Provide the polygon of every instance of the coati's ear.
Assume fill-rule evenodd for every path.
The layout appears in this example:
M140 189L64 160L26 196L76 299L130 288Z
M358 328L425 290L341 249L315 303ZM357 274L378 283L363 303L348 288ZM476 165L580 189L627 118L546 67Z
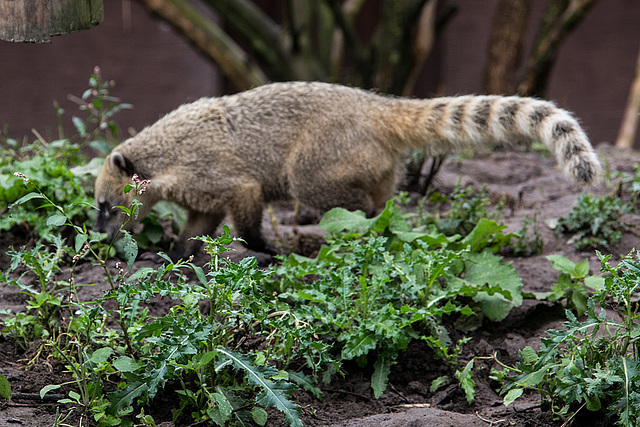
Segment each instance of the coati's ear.
M127 176L132 176L135 172L133 165L123 154L117 151L113 151L110 155L109 165L111 170L114 172L118 171L123 174Z

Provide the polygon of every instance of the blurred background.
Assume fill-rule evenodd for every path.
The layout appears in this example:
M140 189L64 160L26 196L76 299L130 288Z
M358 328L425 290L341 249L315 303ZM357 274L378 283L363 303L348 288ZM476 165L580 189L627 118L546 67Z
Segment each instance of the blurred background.
M69 94L80 96L88 86L88 79L95 66L101 67L103 77L116 83L113 94L134 107L117 115L123 138L129 129L138 131L179 105L203 97L233 93L268 81L301 79L334 81L364 87L374 87L383 92L421 97L475 93L526 94L552 100L577 114L594 144L606 141L615 144L634 76L640 43L640 2L636 0L510 0L433 0L429 1L355 0L275 0L104 0L104 21L92 29L52 38L50 44L0 42L0 128L6 126L5 136L19 139L35 128L43 135L57 135L58 120L53 105L54 100L69 113L62 117L64 127L72 130L71 115L77 113L77 105L68 99ZM640 140L636 135L633 146L640 149Z

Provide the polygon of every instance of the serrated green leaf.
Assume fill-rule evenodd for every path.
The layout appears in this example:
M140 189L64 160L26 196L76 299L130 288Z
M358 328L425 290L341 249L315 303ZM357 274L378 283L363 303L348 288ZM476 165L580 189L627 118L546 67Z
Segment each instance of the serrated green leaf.
M61 387L61 385L47 385L40 390L40 397L42 398L50 391L55 390Z
M384 354L380 354L377 359L374 365L374 370L373 374L371 378L371 386L374 392L374 396L377 400L381 396L386 389L388 384L388 377L391 369L392 361L390 357Z
M104 347L94 351L89 360L91 362L97 364L104 362L113 354L113 350L109 347Z
M220 426L225 426L231 415L233 411L233 406L229 401L224 394L216 392L209 394L210 403L212 407L207 410L207 415L215 422Z
M127 356L119 356L113 363L113 367L117 370L121 372L134 372L140 369L140 365L134 360Z
M451 378L448 376L440 376L432 381L429 390L432 393L436 391L440 386L448 384L451 382Z
M258 407L253 407L251 411L251 414L253 419L255 423L261 426L265 425L268 419L268 416L267 411L262 408Z
M315 384L312 380L310 376L297 372L289 371L289 378L306 391L312 393L316 399L320 399L322 396L322 391Z
M299 417L301 411L299 406L289 400L287 394L291 392L293 385L289 383L281 382L276 383L266 378L259 368L250 361L244 356L240 354L220 347L217 351L233 362L234 366L244 372L245 376L249 383L256 385L260 388L260 392L256 399L256 403L263 406L273 406L282 412L291 426L302 427L302 423ZM262 369L267 369L267 367L262 367Z
M146 393L149 389L147 383L140 381L132 381L126 388L107 394L108 398L111 403L107 411L108 414L115 415L124 409L132 405L134 400L138 397Z
M507 226L498 224L497 222L486 218L481 218L471 232L461 241L462 247L470 246L472 251L477 252L481 251L490 244L507 245L514 234L503 234L502 231L507 228ZM496 237L498 241L495 241Z
M529 365L531 365L537 362L539 358L538 355L534 349L530 346L526 346L520 351L520 355L525 363Z
M456 371L455 375L459 382L465 393L466 399L469 404L472 404L475 398L475 382L472 378L472 371L475 359L471 359L465 366L465 368L461 371Z
M517 383L525 387L535 387L543 381L549 368L548 366L544 366L539 369L529 374L523 376L518 379Z
M360 333L348 340L342 350L342 359L347 360L351 360L366 354L371 350L375 349L378 341L374 333L361 332Z
M125 231L124 232L123 240L124 244L125 259L128 267L129 274L135 261L138 253L138 247L135 241L129 232Z
M521 388L514 388L516 389L511 389L505 396L503 400L503 405L508 406L516 400L522 395L524 390Z
M10 401L12 396L12 392L10 383L6 377L0 374L0 397L2 397Z
M271 379L276 380L287 380L289 379L288 372L283 370L280 370L277 375L271 376Z

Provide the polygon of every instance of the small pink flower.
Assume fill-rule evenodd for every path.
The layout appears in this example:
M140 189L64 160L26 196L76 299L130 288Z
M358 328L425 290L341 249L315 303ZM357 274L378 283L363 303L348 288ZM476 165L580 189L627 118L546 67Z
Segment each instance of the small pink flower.
M19 172L14 172L14 176L18 177L23 179L23 183L26 185L29 181L29 177L28 179L23 173Z
M101 71L100 67L99 66L95 66L93 71L95 75L99 75Z

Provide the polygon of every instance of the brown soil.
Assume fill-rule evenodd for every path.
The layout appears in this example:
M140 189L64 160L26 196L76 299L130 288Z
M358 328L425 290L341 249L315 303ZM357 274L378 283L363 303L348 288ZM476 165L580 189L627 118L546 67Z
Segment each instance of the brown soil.
M479 363L474 378L477 384L475 404L468 405L460 388L454 385L445 386L433 392L428 391L433 379L448 373L442 362L435 359L431 349L416 341L400 354L398 362L392 369L388 390L377 400L373 398L368 379L371 372L349 365L344 366L346 376L327 386L321 402L304 392L296 392L295 399L305 409L304 424L308 426L500 426L513 425L538 427L563 424L552 420L549 413L540 408L539 396L527 394L508 407L504 406L494 384L489 378L490 364ZM527 258L506 258L517 270L524 283L524 292L547 291L559 276L544 255L561 254L576 262L585 258L589 259L592 274L599 271L599 262L594 252L578 252L563 238L557 238L544 221L566 215L582 190L568 183L557 169L553 159L542 158L536 154L508 151L469 159L449 158L439 174L435 186L440 192L449 193L457 181L479 187L486 183L491 197L507 196L508 202L504 218L511 231L518 231L523 217L537 212L537 224L545 242L544 254ZM56 402L43 402L35 398L44 385L62 383L71 379L57 361L42 357L28 368L25 363L36 355L20 350L10 338L0 335L0 373L9 379L15 395L12 402L0 401L0 425L47 426L54 423ZM472 340L465 345L461 360L465 362L475 356L490 356L495 352L504 363L514 363L518 350L527 345L539 347L539 338L547 329L560 327L563 317L563 307L546 302L526 300L522 306L514 309L504 322L496 323L485 322L481 328L472 334ZM314 222L314 215L308 215L308 224L299 226L300 234L291 239L290 211L279 206L275 211L279 222L277 231L278 239L287 241L295 249L308 255L317 249L318 236L322 234ZM79 266L75 273L76 283L95 284L82 288L83 298L100 295L107 286L99 269L87 263ZM633 165L640 161L640 154L600 147L612 171L633 172ZM9 309L13 312L24 310L25 297L13 288L0 284L0 309ZM8 247L24 245L26 237L18 232L0 235L0 268L6 268L8 260L5 253ZM632 229L622 237L619 246L606 250L615 256L627 253L638 245L636 233ZM587 415L573 424L580 426L607 425L604 420L601 425ZM265 212L264 230L267 237L273 241L277 238ZM612 192L604 182L595 187L585 190L600 195ZM150 309L157 314L165 312L168 304L159 299ZM164 420L156 413L156 421L165 427L171 426L169 413ZM240 249L230 254L236 258L253 254ZM137 261L135 267L153 266L153 261ZM638 217L629 215L628 221L638 224ZM75 426L73 416L66 422Z

